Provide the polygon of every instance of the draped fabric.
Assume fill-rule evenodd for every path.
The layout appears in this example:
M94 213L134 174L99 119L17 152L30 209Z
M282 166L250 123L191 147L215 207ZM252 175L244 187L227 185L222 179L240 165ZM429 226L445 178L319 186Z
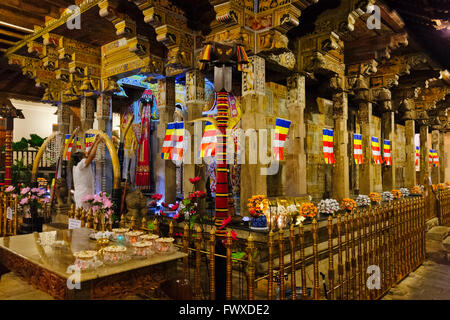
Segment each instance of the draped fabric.
M143 105L141 115L140 136L138 142L137 164L136 173L135 184L136 188L143 189L149 189L151 184L150 167L150 155L151 125L151 119L152 107L154 100L153 96L149 96L142 99ZM151 91L147 90L143 93L148 95L151 94ZM150 91L150 93L146 92Z

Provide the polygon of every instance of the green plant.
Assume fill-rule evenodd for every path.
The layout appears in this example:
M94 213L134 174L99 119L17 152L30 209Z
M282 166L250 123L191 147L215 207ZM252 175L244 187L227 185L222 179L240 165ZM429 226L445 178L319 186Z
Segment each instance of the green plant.
M15 161L11 168L12 170L12 178L13 184L23 183L27 185L31 185L31 165L26 166L25 167L23 158L19 160L15 160Z
M15 151L26 151L28 148L28 143L27 139L23 138L21 140L17 142L13 142L12 145L12 150Z
M28 143L30 147L37 149L39 149L42 145L44 143L45 139L35 134L30 134L30 139L27 140Z

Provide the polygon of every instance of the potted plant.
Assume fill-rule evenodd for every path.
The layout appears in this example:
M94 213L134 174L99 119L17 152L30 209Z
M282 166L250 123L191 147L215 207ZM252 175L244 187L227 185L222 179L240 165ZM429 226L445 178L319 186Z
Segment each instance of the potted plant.
M196 190L197 191L190 192L187 198L183 199L178 206L179 212L183 215L185 220L189 222L189 228L192 229L197 219L204 223L203 218L199 211L199 204L202 199L206 198L206 191ZM195 184L200 180L200 177L189 178L190 183L194 185L195 190ZM177 219L181 216L179 213ZM174 218L177 216L176 214Z
M366 195L358 195L358 197L356 199L356 205L359 207L367 207L371 205L371 199Z
M341 202L341 209L346 211L350 213L351 212L356 208L356 204L355 200L348 198L344 198Z
M379 193L375 192L371 192L370 194L369 192L369 197L373 205L378 205L381 200L381 195Z
M249 212L251 216L251 221L250 228L265 229L267 228L267 219L265 215L269 207L269 201L265 195L256 195L248 199L248 204L247 204Z
M18 193L14 193L17 189L14 187L8 187L5 191L9 191L13 196L18 198L20 208L22 209L23 215L23 222L22 229L26 232L42 232L42 227L44 218L39 215L39 210L44 204L49 202L49 198L47 196L47 190L42 188L34 188L26 187L22 184L16 188L21 191Z
M324 199L319 202L317 206L319 214L325 214L330 215L330 214L334 216L336 212L340 210L340 207L338 201L334 199Z
M317 216L318 210L316 206L312 203L303 203L301 206L300 211L300 215L306 218L312 219Z

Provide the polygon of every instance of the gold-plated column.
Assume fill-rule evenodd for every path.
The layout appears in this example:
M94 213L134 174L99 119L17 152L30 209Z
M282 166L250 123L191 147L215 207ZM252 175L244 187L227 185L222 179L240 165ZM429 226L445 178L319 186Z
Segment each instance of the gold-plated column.
M255 298L254 294L255 276L254 255L254 249L255 249L253 237L250 233L250 235L248 239L248 245L247 249L248 255L248 300L254 300Z
M318 237L317 233L318 229L317 226L317 222L315 218L313 218L312 226L313 248L314 265L313 266L314 282L313 295L313 299L317 301L320 297L319 278L319 271L318 250Z
M1 213L2 219L2 235L4 238L7 234L6 235L7 229L6 230L7 220L7 213L8 199L6 194L4 194L3 197L3 209Z
M278 234L279 238L278 240L279 248L279 271L280 291L280 300L285 300L285 289L284 268L284 246L283 229L280 229Z
M346 300L350 300L350 272L351 274L350 265L350 249L349 240L350 236L349 223L349 217L348 213L345 213L344 217L345 237L345 242L344 246L345 254L345 292Z
M333 229L333 223L331 215L328 218L328 239L329 261L329 268L328 272L329 284L329 299L333 301L335 297L334 292L334 264L333 243L333 239L332 235Z
M342 226L341 215L340 213L337 217L337 224L338 246L338 275L339 295L339 299L344 299L344 293L343 289L344 283L344 268L343 263L342 242Z
M153 232L155 235L159 235L159 223L157 219L155 217L154 223L154 227Z
M271 229L269 233L268 244L268 300L272 300L273 298L273 251L274 239L273 232Z
M209 247L210 245L209 256L209 261L210 277L209 281L210 295L210 300L215 300L216 293L215 284L215 253L216 235L216 231L215 227L213 227L210 232Z
M302 295L302 299L304 299L308 296L307 292L306 277L306 270L305 255L304 234L304 228L303 223L299 223L299 236L300 250L301 270L301 277Z
M14 199L14 235L17 235L18 221L18 199L16 196Z
M369 252L368 243L370 239L370 233L369 235L370 230L370 226L369 211L371 209L369 209L365 211L363 220L364 224L363 228L364 234L364 276L366 273L366 271L369 265ZM366 277L364 277L364 282L365 291L364 289L365 295L365 299L370 299L370 293L366 285Z
M230 231L228 231L226 239L226 300L231 300L232 298L232 236Z
M182 251L188 255L184 257L183 258L183 268L184 276L187 280L189 277L189 271L188 267L189 267L188 263L189 255L189 228L188 224L185 224L183 235L183 247Z
M351 239L351 286L352 284L351 291L352 289L351 295L351 299L357 299L356 294L356 276L357 272L356 265L356 254L355 233L355 227L356 223L355 218L355 214L353 211L350 216L349 226L351 234L350 241Z
M202 231L199 225L196 230L196 266L195 271L196 269L195 276L195 298L198 300L202 299L201 298L201 253L202 235Z
M363 253L362 246L363 242L361 229L362 227L361 219L362 219L360 210L357 210L355 214L356 214L357 227L358 249L358 278L359 282L358 287L359 285L358 294L358 299L361 300L363 299L363 291L365 287L364 278L365 274L365 270L363 268Z
M291 284L292 300L296 300L296 289L295 262L295 231L294 226L295 225L291 224L290 229L290 236L291 264Z
M171 221L169 225L169 232L168 236L171 237L173 237L173 227L174 229L173 221ZM144 217L143 219L145 219Z

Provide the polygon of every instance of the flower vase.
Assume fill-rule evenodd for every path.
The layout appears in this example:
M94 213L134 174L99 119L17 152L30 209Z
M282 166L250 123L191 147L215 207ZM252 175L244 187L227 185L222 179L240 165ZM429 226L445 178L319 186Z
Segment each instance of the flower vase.
M267 230L267 219L265 215L262 215L258 217L253 217L251 220L250 228L256 230Z

